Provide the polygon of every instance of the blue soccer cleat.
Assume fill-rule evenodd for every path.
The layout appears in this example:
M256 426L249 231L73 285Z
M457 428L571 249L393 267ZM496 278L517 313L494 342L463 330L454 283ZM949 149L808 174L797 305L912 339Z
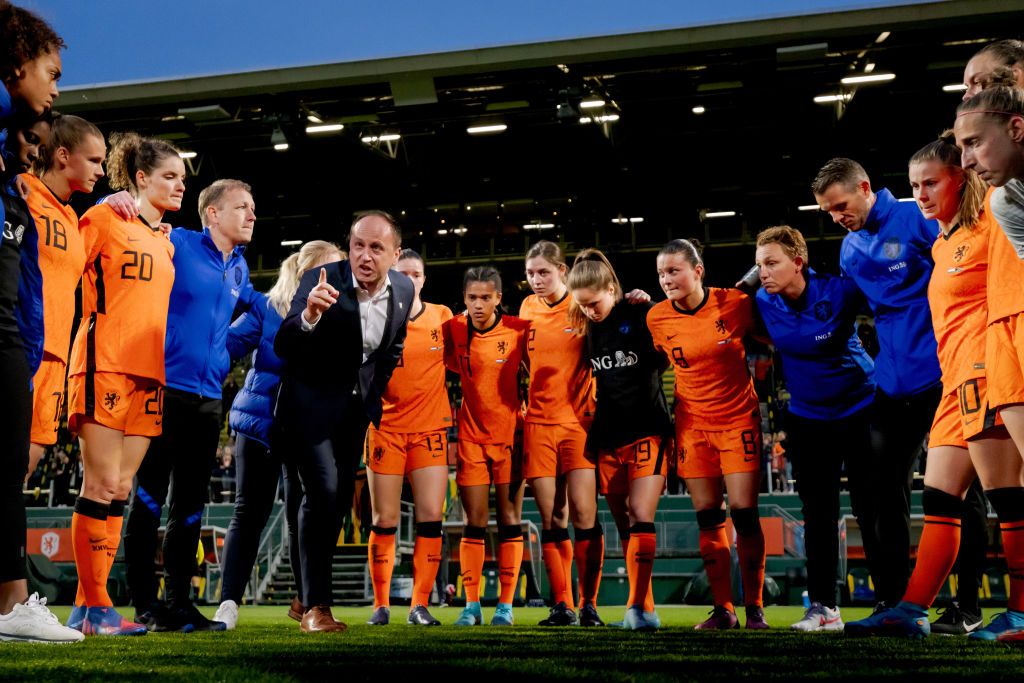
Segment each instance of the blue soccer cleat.
M490 621L490 625L495 626L512 626L514 622L513 616L512 605L509 603L498 603L495 613Z
M128 636L145 635L147 631L146 626L126 620L112 607L88 607L86 615L82 625L82 633L86 635L121 636Z
M881 636L915 638L925 638L930 635L931 629L928 619L928 610L920 606L905 601L898 603L895 607L879 611L863 619L846 623L844 629L845 634L853 636Z
M622 624L622 629L651 631L659 629L660 624L660 620L658 620L654 612L647 612L643 611L642 607L629 607L626 612ZM650 619L648 615L654 615L654 619Z
M85 619L88 607L75 605L72 609L67 619L66 626L75 630L82 631L82 625Z
M996 641L1000 635L1010 633L1024 629L1024 612L1012 610L1007 611L996 615L986 627L976 630L969 634L968 638L979 640Z
M482 624L482 616L480 602L468 602L459 617L454 623L455 626L476 626Z

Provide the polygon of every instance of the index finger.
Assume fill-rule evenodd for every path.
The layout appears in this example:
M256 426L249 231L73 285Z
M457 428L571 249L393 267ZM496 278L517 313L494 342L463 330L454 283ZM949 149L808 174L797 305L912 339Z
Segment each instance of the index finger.
M320 272L319 280L319 284L325 284L327 281L327 275L325 267L321 267Z

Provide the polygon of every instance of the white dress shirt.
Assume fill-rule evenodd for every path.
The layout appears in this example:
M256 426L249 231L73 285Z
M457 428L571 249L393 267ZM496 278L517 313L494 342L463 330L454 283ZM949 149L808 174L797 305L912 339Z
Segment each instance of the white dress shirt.
M391 285L389 276L386 276L384 282L375 294L371 295L367 290L361 287L353 274L352 279L353 287L356 293L359 308L363 345L363 363L379 347L382 341L387 323L389 296ZM304 331L312 331L320 319L310 324L306 319L304 310L300 317L301 326Z

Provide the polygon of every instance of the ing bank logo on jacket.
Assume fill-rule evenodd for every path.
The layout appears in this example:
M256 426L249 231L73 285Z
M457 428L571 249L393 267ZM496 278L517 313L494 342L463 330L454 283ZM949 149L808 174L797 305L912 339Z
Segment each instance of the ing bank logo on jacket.
M595 372L617 368L629 367L635 365L639 362L638 355L632 351L625 352L620 350L613 355L605 355L598 358L591 359L593 369Z

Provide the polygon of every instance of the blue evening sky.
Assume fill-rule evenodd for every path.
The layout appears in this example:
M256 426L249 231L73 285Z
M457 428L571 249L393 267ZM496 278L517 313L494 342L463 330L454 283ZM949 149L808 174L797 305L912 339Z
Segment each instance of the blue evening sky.
M674 28L848 9L920 3L925 0L558 0L392 0L385 2L326 0L14 0L46 17L66 40L63 86L172 78L358 60Z

